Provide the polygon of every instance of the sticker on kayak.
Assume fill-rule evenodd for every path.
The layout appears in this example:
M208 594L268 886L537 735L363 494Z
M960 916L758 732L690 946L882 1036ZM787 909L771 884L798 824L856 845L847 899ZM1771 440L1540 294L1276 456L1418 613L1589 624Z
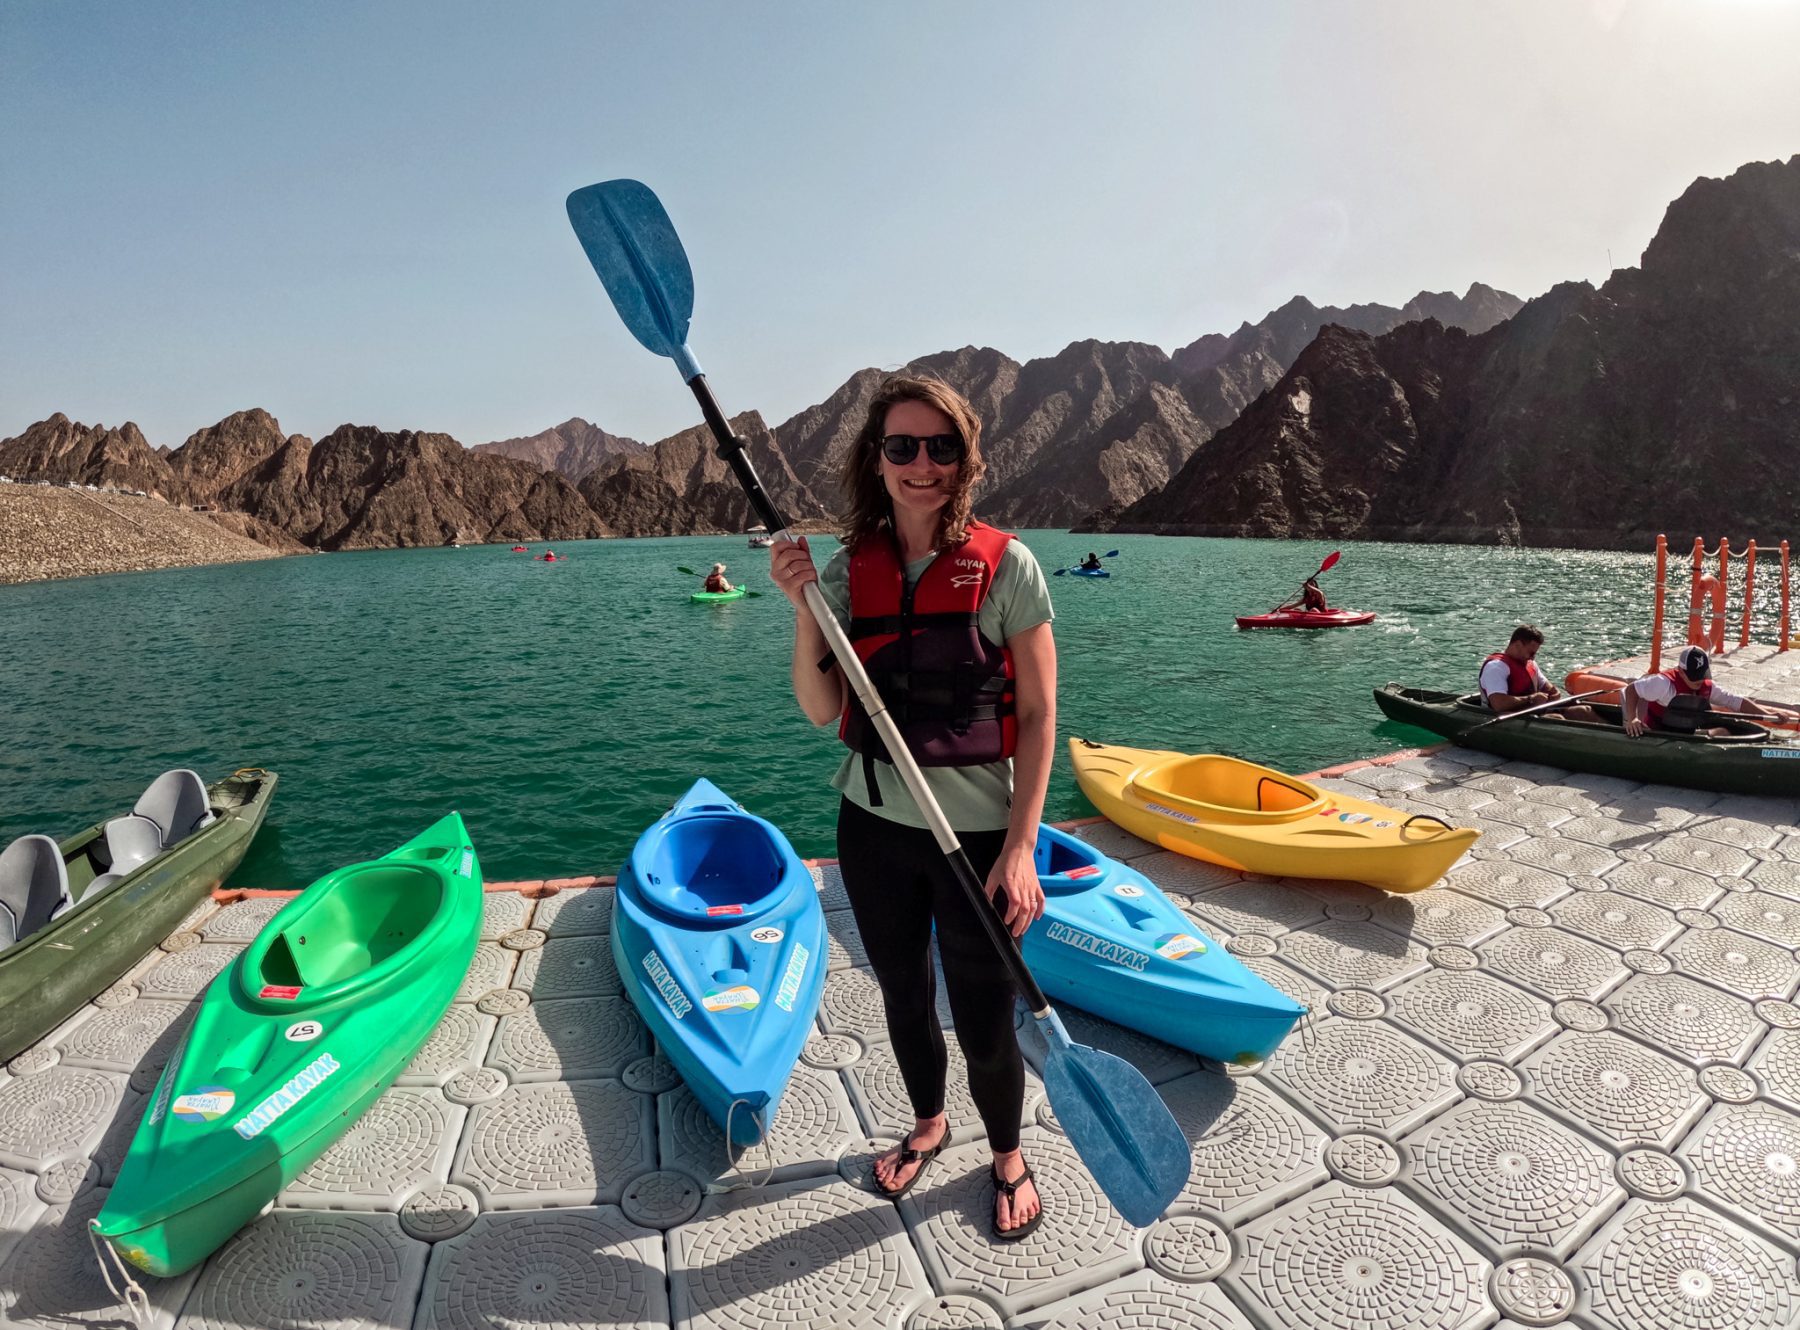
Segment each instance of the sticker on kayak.
M720 916L734 916L743 914L743 907L740 903L707 907L706 913L709 917Z
M1191 824L1198 824L1199 819L1195 816L1180 812L1152 802L1146 802L1145 807L1150 811Z
M1156 950L1158 954L1168 959L1179 960L1191 955L1201 955L1207 951L1206 943L1190 935L1184 933L1162 934L1157 940Z
M692 1008L692 1004L675 979L669 972L659 954L653 950L642 956L641 964L669 1008L675 1020L681 1020Z
M464 849L461 856L460 875L467 877L472 876L474 857L471 849Z
M1132 884L1119 884L1113 888L1115 895L1127 898L1134 898L1141 897L1145 894L1142 888Z
M1147 966L1150 957L1145 953L1067 926L1056 920L1045 930L1048 941L1060 943L1083 951L1098 958L1135 971L1143 971Z
M737 1010L752 1010L759 1005L760 995L757 990L747 985L740 984L708 990L701 1001L707 1010L716 1013Z
M783 929L772 927L762 927L752 931L750 935L751 939L759 943L769 944L779 942L784 936Z
M264 999L287 1000L296 1000L302 992L302 986L277 985L265 984L259 992L259 997Z
M1800 748L1790 748L1786 749L1767 749L1761 750L1761 756L1765 758L1786 759L1800 759Z
M1100 875L1102 871L1098 865L1085 865L1068 871L1062 875L1070 879L1077 879L1091 877Z
M778 990L775 1002L777 1007L791 1013L798 998L801 979L806 969L810 953L804 945L796 944Z
M170 1110L178 1120L193 1123L211 1122L229 1112L235 1106L235 1092L225 1087L207 1086L178 1096L173 1100Z
M312 1019L293 1023L286 1028L283 1036L290 1042L309 1042L319 1037L323 1032L323 1024Z
M233 1129L244 1139L254 1139L315 1089L321 1082L341 1068L338 1062L329 1052L321 1054L236 1123Z
M1395 825L1392 820L1383 819L1374 821L1373 826L1377 828L1389 828Z
M1374 820L1373 815L1364 813L1346 812L1339 815L1339 822L1353 825L1371 822Z

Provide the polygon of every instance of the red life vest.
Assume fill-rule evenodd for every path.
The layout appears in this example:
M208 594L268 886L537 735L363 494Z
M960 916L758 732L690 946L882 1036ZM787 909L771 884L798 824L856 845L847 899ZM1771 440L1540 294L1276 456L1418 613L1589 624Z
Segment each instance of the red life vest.
M863 541L849 562L850 640L919 766L975 766L1012 757L1017 740L1013 653L982 635L977 619L1012 534L972 521L965 542L939 554L909 588L894 535L886 531ZM863 757L872 803L879 803L871 763L891 760L864 708L852 692L840 722L840 738Z
M1676 696L1666 704L1646 702L1651 727L1689 734L1698 728L1700 713L1710 710L1713 682L1710 678L1703 680L1697 685L1690 684L1685 675L1677 666L1659 672L1659 677L1670 680L1676 691Z
M705 581L704 592L712 594L721 594L727 590L727 579L721 574L709 574Z
M1483 666L1494 661L1504 661L1509 671L1508 696L1526 696L1538 690L1541 677L1533 662L1521 662L1502 652L1491 654L1484 659ZM1483 701L1487 701L1488 693L1483 689Z

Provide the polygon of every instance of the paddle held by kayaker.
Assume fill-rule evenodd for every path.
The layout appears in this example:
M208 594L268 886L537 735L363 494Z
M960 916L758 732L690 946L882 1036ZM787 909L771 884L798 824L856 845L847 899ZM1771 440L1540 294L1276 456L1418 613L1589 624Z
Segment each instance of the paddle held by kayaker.
M1015 986L806 606L803 587L815 581L849 636L987 891L989 904L1016 938L1043 913L1044 901L1033 858L1054 743L1056 663L1047 580L1024 544L970 516L972 495L984 472L978 415L958 392L936 379L896 376L878 389L843 471L850 512L843 546L819 573L804 538L775 543L770 576L797 609L791 681L802 710L816 726L836 722L847 752L832 783L839 792L838 851L846 890L883 997L889 1036L917 1120L905 1139L874 1163L875 1186L889 1198L905 1194L948 1141L944 1104L948 1053L934 1003L933 925L957 1037L968 1064L969 1087L993 1152L994 1237L1021 1239L1041 1222L1042 1204L1018 1145L1025 1076L1013 1024Z
M1555 701L1564 694L1546 678L1534 660L1544 641L1543 632L1532 624L1520 624L1513 632L1506 648L1485 658L1478 675L1478 685L1484 702L1490 710L1501 715ZM1598 723L1602 718L1587 704L1578 704L1540 714L1545 719Z
M1793 720L1793 713L1753 701L1722 688L1712 680L1710 656L1703 648L1693 644L1683 649L1674 666L1639 678L1620 693L1625 733L1638 738L1650 730L1721 737L1733 733L1727 725L1705 725L1708 714L1718 709L1772 719Z

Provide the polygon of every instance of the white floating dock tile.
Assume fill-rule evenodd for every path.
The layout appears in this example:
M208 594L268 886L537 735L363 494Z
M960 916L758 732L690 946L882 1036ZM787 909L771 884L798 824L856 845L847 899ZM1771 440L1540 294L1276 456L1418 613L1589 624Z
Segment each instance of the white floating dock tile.
M1143 1267L1140 1237L1112 1208L1065 1137L1031 1128L1022 1135L1022 1154L1034 1173L1045 1215L1036 1231L1015 1242L998 1242L991 1236L995 1194L991 1179L992 1154L983 1142L947 1150L900 1205L908 1214L914 1239L938 1289L974 1292L991 1300L1011 1316L1083 1291Z
M843 1072L866 1134L897 1139L912 1131L916 1119L890 1045L883 1041L870 1044L867 1053ZM986 1133L969 1091L967 1064L953 1033L946 1033L948 1062L944 1107L951 1131L951 1140L958 1143L981 1137ZM1028 1065L1021 1125L1031 1121L1042 1092L1041 1083Z
M1139 838L1109 822L1096 822L1071 829L1071 833L1109 857L1128 862L1157 852L1160 847Z
M1272 936L1326 920L1325 906L1318 898L1284 883L1264 881L1245 881L1186 894L1182 904L1183 910L1210 930L1215 929L1226 935L1249 932Z
M1800 946L1800 903L1780 895L1759 891L1732 893L1711 907L1710 912L1720 923L1776 945L1792 949Z
M550 937L543 947L526 952L519 962L511 985L532 994L534 1001L549 1001L567 998L620 995L623 990L612 948L610 933Z
M1515 928L1478 948L1484 968L1550 999L1579 998L1595 1001L1630 976L1620 953L1563 930L1552 928Z
M524 1208L616 1202L625 1183L655 1167L654 1113L651 1099L612 1081L584 1081L510 1086L495 1100L473 1107L449 1179L472 1190L481 1198L482 1208Z
M531 1212L501 1212L481 1215L467 1231L433 1246L414 1330L563 1330L574 1327L603 1327L607 1330L661 1330L671 1324L661 1235L631 1223L613 1207L581 1207Z
M1767 1029L1748 1001L1679 975L1638 975L1607 998L1602 1005L1612 1013L1619 1028L1660 1049L1682 1057L1698 1066L1715 1061L1740 1062Z
M143 997L188 1000L202 996L211 983L243 950L242 944L218 944L208 943L174 954L164 954L134 980Z
M1683 868L1716 878L1730 876L1745 876L1758 862L1742 849L1692 835L1684 831L1663 837L1647 848L1650 858L1657 862Z
M48 1208L38 1193L38 1176L22 1170L0 1168L0 1267L4 1264L7 1255Z
M809 870L819 894L821 907L825 911L845 910L850 908L850 902L844 885L840 865L833 863L809 866Z
M1695 1187L1741 1219L1767 1229L1791 1244L1800 1240L1800 1115L1772 1103L1716 1104L1676 1153L1692 1168Z
M429 1248L404 1234L395 1215L274 1211L241 1231L205 1264L181 1314L179 1330L238 1330L242 1327L407 1327L411 1322Z
M396 1086L381 1094L360 1117L281 1193L279 1204L309 1208L397 1211L404 1198L421 1188L445 1182L468 1108L450 1103L435 1089Z
M1800 980L1800 965L1788 949L1724 928L1711 930L1689 930L1665 948L1663 954L1682 972L1751 999L1770 997L1786 999L1792 997Z
M613 997L532 1003L524 1012L501 1017L486 1059L488 1065L500 1069L515 1083L621 1077L626 1066L650 1051L648 1033L627 998Z
M1586 1244L1570 1265L1581 1276L1589 1316L1610 1330L1788 1330L1800 1308L1800 1285L1793 1258L1748 1231L1684 1198L1667 1203L1633 1200Z
M1762 889L1794 899L1800 899L1800 863L1790 858L1759 862L1747 875L1748 879Z
M837 970L850 967L868 967L869 960L852 913L846 910L826 913L825 918L827 929L827 970Z
M1656 950L1680 934L1682 925L1671 910L1614 891L1582 891L1551 904L1547 912L1560 927L1621 952L1635 948Z
M1492 1058L1511 1060L1553 1036L1559 1030L1550 1002L1483 971L1434 969L1388 994L1389 1018L1459 1059Z
M1716 878L1688 869L1653 861L1624 863L1608 872L1603 879L1611 890L1673 910L1688 908L1707 908L1723 896L1725 891Z
M0 1164L34 1171L63 1158L88 1155L101 1140L127 1091L125 1074L57 1065L35 1074L13 1077L0 1084Z
M1770 1033L1747 1064L1748 1069L1759 1077L1769 1098L1800 1111L1800 1032L1790 1029L1777 1029Z
M1427 947L1371 922L1328 920L1278 938L1280 958L1337 987L1360 986L1380 990L1394 986L1428 969Z
M247 944L255 939L269 922L290 903L292 898L284 897L255 897L228 904L209 916L199 930L207 942L225 942Z
M735 1169L728 1158L724 1133L685 1085L657 1097L657 1117L661 1169L679 1171L707 1183L727 1180L734 1174L775 1181L837 1173L839 1157L864 1135L838 1074L797 1066L779 1102L769 1138L755 1147L734 1147Z
M1323 1013L1329 990L1317 980L1270 955L1262 956L1234 953L1245 967L1311 1012Z
M709 1198L700 1215L667 1235L673 1323L685 1330L843 1330L901 1330L910 1311L931 1295L931 1287L894 1206L837 1179L812 1179Z
M516 930L527 926L531 910L532 901L517 891L495 891L485 893L483 899L483 912L480 939L496 941Z
M1265 1064L1261 1076L1280 1085L1290 1096L1336 1130L1366 1130L1399 1133L1460 1097L1455 1081L1456 1064L1419 1041L1384 1022L1329 1017L1317 1022L1304 1039L1290 1036Z
M1136 1067L1154 1085L1197 1071L1201 1061L1193 1053L1169 1045L1142 1033L1122 1027L1078 1009L1064 1005L1057 1011L1072 1040L1118 1057ZM1043 1059L1047 1052L1034 1020L1027 1018L1020 1032L1020 1045L1031 1064L1041 1072Z
M1348 772L1341 778L1350 788L1381 793L1409 792L1420 791L1436 782L1425 774L1394 765L1383 764L1358 767Z
M1466 1330L1491 1324L1497 1311L1486 1290L1491 1267L1465 1242L1392 1187L1368 1192L1333 1182L1236 1231L1243 1253L1239 1265L1222 1279L1226 1288L1263 1326L1281 1330Z
M1482 809L1480 816L1485 821L1489 820L1513 825L1528 833L1527 837L1517 838L1513 843L1533 835L1541 835L1576 816L1575 809L1556 803L1539 801L1528 797L1520 798L1502 797Z
M453 1000L457 1002L475 1002L491 990L507 987L519 954L494 942L484 942L478 944L467 972Z
M1191 1177L1171 1208L1191 1206L1217 1213L1234 1223L1261 1212L1325 1180L1326 1135L1255 1077L1230 1077L1202 1071L1162 1085L1158 1092L1192 1143Z
M884 1042L889 1038L883 1000L873 971L866 966L829 971L825 982L819 1014L819 1025L829 1033L855 1036L865 1043ZM936 1009L940 1026L947 1030L954 1025L946 988L939 975L936 992Z
M1614 1032L1582 1033L1569 1030L1520 1065L1530 1098L1571 1118L1623 1147L1646 1143L1669 1147L1680 1138L1707 1107L1710 1099L1700 1090L1695 1070Z
M1490 1102L1470 1099L1408 1135L1402 1143L1412 1164L1406 1189L1422 1194L1439 1214L1474 1240L1492 1258L1507 1257L1516 1246L1569 1255L1626 1196L1614 1177L1614 1157L1607 1151L1523 1101Z
M160 1070L181 1040L198 1004L179 1001L140 1000L115 1008L98 1010L59 1040L58 1046L63 1064L126 1072Z
M1655 826L1613 816L1586 815L1572 818L1555 826L1555 833L1558 837L1582 842L1592 846L1614 850L1622 847L1643 848L1654 842L1664 831Z
M1449 879L1449 887L1503 909L1526 906L1542 908L1568 894L1572 890L1566 877L1504 858L1477 860L1456 868Z
M605 934L611 931L615 888L609 886L562 889L555 894L537 902L533 916L533 926L555 937L582 934Z
M474 1069L481 1065L497 1023L497 1018L484 1014L473 1004L453 1003L413 1060L397 1079L397 1084L443 1086L460 1073Z
M1777 846L1784 837L1769 823L1737 817L1716 815L1716 811L1696 818L1684 829L1689 835L1742 849L1771 849Z
M1452 943L1473 946L1504 929L1507 921L1501 909L1458 891L1435 887L1417 893L1401 894L1384 893L1372 906L1372 921L1428 947Z
M1553 837L1535 836L1507 849L1506 854L1509 861L1516 864L1530 866L1566 876L1600 876L1620 862L1619 856L1602 848L1562 838L1559 829Z
M1132 867L1150 878L1163 891L1180 904L1183 897L1196 896L1224 888L1240 888L1248 884L1244 872L1207 861L1165 850L1146 854L1133 860Z
M106 1289L89 1235L88 1222L97 1215L107 1196L104 1190L88 1190L68 1205L41 1212L0 1268L0 1324L11 1330L68 1330L73 1325L128 1328L134 1324L131 1312ZM196 1271L168 1279L140 1279L150 1305L152 1330L169 1330L196 1280ZM264 1323L244 1322L246 1328Z
M1217 1285L1180 1283L1149 1270L1113 1281L1100 1290L1060 1301L1015 1322L1023 1330L1144 1330L1255 1330L1252 1324Z

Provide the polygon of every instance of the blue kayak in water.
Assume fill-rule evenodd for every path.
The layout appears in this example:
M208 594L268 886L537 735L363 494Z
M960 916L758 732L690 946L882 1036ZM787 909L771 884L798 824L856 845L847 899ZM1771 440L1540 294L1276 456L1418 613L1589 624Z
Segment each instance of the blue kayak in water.
M1071 574L1077 576L1103 578L1110 577L1110 572L1104 569L1092 569L1081 567L1077 567L1070 570Z
M825 982L826 928L814 879L776 826L745 811L708 780L699 779L666 814L641 835L618 878L611 946L626 993L672 1064L733 1146L752 1146L764 1138L814 1020Z
M1044 916L1027 931L1021 945L1023 956L1047 996L1221 1063L1249 1063L1267 1059L1307 1010L1254 973L1204 933L1145 876L1064 831L1040 826L1034 857L1046 899Z

